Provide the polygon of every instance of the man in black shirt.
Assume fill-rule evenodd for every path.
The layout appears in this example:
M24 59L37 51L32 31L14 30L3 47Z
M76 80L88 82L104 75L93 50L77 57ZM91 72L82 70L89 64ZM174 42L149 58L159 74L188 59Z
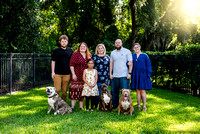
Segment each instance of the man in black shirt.
M52 72L51 76L54 82L54 87L56 88L56 92L59 94L61 88L62 90L62 94L61 98L65 101L66 101L67 93L68 84L70 79L70 69L69 65L71 54L72 56L73 50L71 48L67 47L68 43L68 37L65 35L61 35L59 39L60 43L60 47L57 48L53 51L51 61L51 66Z

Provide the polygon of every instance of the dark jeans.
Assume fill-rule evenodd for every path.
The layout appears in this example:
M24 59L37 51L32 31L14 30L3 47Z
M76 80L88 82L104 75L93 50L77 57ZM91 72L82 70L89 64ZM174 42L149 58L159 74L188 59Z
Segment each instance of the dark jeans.
M111 82L111 90L112 98L113 108L117 108L119 104L119 91L124 88L125 89L129 89L129 85L130 79L127 79L126 77L123 77L119 78L113 78Z
M104 83L97 82L98 89L99 93L99 96L97 96L96 105L95 103L95 108L98 108L98 104L100 103L101 92L101 88L99 86L103 84Z
M97 96L90 96L86 97L86 109L89 109L89 102L91 99L91 109L94 109L95 107L96 102L97 98Z

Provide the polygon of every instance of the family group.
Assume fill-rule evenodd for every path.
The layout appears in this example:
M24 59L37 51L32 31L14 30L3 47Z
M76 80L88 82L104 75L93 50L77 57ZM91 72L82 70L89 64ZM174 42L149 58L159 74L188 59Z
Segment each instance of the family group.
M122 46L122 40L119 39L115 40L115 50L113 50L109 57L106 53L106 48L104 44L98 44L96 47L95 54L92 56L85 41L80 44L75 52L70 48L66 46L68 46L68 37L65 35L61 35L59 39L60 43L60 47L56 48L52 53L51 64L51 69L52 73L51 76L54 82L54 87L56 88L56 92L59 94L60 90L63 92L61 98L66 102L68 85L69 85L69 99L71 99L71 107L73 110L78 99L79 103L79 108L84 110L83 103L84 98L86 98L86 111L89 111L89 103L91 100L91 111L97 108L100 101L101 90L100 86L105 82L108 86L111 81L111 90L113 110L117 108L119 104L119 97L121 89L129 89L136 90L137 94L137 102L138 110L147 110L146 105L146 90L152 89L152 86L150 77L152 72L150 59L147 54L141 52L141 47L139 43L135 43L133 46L134 54L132 54L130 50L127 49ZM141 99L143 103L143 109L141 106Z

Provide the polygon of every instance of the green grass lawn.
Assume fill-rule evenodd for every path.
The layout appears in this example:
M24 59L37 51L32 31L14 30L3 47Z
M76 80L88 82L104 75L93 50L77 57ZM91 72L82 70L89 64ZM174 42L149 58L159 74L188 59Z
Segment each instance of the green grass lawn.
M154 89L147 92L147 112L138 111L136 107L132 117L130 115L126 115L122 114L118 115L116 109L112 112L104 112L97 110L93 112L89 112L83 111L78 109L78 105L77 103L76 108L71 114L61 115L54 115L52 110L50 114L47 114L48 105L46 92L45 91L45 87L40 88L35 88L25 92L19 92L15 94L10 95L0 96L0 133L35 133L103 133L191 133L200 133L200 98L195 97L183 94L171 92L166 90ZM136 93L134 90L131 94L133 101L133 105L136 105ZM70 100L67 100L68 104L70 104Z

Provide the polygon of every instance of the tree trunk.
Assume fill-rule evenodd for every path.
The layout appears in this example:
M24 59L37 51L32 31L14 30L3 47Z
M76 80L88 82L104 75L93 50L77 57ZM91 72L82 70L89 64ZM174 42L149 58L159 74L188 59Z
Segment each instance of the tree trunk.
M129 46L130 49L132 49L132 45L135 43L136 33L136 5L135 7L136 0L130 0L129 5L131 9L131 13L132 23L132 29L131 40L131 44Z
M148 17L147 18L149 22L150 26L147 26L147 29L149 30L145 31L147 37L145 45L146 43L146 46L145 47L147 51L151 50L151 47L154 41L155 37L155 32L151 32L155 29L154 24L155 26L156 16L155 5L154 0L147 0L147 7L149 7L152 9L148 9L152 12L150 14L149 12L147 13Z
M146 46L145 44L146 48L146 50L149 51L151 50L151 45L152 47L154 39L153 34L155 33L149 33L151 34L147 35L146 44L145 42Z

